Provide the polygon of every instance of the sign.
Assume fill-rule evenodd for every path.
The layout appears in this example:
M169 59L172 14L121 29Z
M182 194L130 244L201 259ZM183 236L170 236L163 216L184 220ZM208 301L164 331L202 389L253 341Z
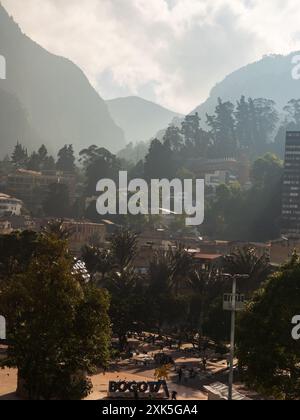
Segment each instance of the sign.
M6 340L6 321L4 317L2 316L0 316L0 340Z
M243 311L245 308L245 295L241 294L236 294L235 297L235 309L234 306L234 298L233 300L234 295L232 294L224 294L223 303L223 309L226 311Z
M169 399L170 395L166 381L148 382L140 382L132 381L133 382L122 381L116 382L112 380L109 384L108 398L125 399L131 399L137 397L141 399Z

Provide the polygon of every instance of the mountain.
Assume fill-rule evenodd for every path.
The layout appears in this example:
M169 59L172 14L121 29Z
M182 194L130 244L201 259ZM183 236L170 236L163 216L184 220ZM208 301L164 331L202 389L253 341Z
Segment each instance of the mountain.
M106 101L110 112L113 118L116 122L124 131L127 142L136 142L148 140L156 135L161 130L170 124L174 118L180 118L183 116L171 111L157 104L138 97L126 97L124 98L119 98Z
M1 89L0 90L0 157L4 157L6 153L11 153L12 149L16 142L22 140L23 144L38 147L42 144L42 141L34 130L31 125L26 111L22 106L17 97Z
M4 91L15 98L16 112L11 114L4 126L0 126L1 155L10 152L17 139L30 149L36 146L37 139L41 139L52 153L67 143L72 143L77 151L89 145L94 144L108 148L112 151L116 151L124 146L125 140L123 132L115 123L109 113L107 106L89 82L85 75L77 66L67 59L53 55L34 42L24 34L0 4L0 55L5 57L7 68L7 80L0 80L1 97ZM32 139L28 138L22 128L25 123L25 118L31 127ZM16 134L21 133L20 137L14 139L12 131L5 127L6 123L9 126L16 125ZM4 103L7 99L2 98L0 112L5 113ZM20 121L15 115L21 113L20 109L25 110ZM12 137L5 137L9 131Z
M204 122L206 113L213 113L219 97L224 101L230 101L234 102L239 99L243 95L247 97L272 99L276 102L279 110L282 110L289 100L296 98L300 98L300 80L295 80L292 76L292 71L295 66L292 62L293 57L300 54L298 51L285 56L281 55L269 55L254 63L248 65L230 74L213 88L207 100L192 112L198 112Z

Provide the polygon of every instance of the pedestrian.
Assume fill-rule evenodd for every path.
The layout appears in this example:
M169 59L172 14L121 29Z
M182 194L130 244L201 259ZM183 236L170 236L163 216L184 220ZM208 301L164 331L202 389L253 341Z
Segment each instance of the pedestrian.
M183 373L182 369L180 368L178 372L178 382L181 383L182 379Z
M172 401L176 401L177 399L177 395L178 395L177 391L173 391L172 394Z
M184 373L184 380L185 384L188 384L189 378L189 372L186 370Z

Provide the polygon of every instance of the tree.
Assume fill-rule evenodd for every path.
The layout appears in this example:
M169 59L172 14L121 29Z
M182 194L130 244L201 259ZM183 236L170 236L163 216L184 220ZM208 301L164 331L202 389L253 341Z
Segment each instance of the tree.
M97 183L102 179L105 178L111 179L115 181L118 179L119 169L120 171L121 165L119 159L114 155L104 148L99 148L96 146L91 146L87 149L85 149L80 152L80 162L82 162L85 172L86 180L85 191L88 196L95 196Z
M259 155L267 151L267 146L273 139L273 135L279 119L277 110L276 109L276 105L274 101L263 98L258 98L253 100L249 98L249 105L250 117L252 122L252 126L254 130L256 155Z
M194 260L192 256L185 248L183 244L177 244L176 250L170 248L169 253L169 258L171 266L170 287L174 292L176 297L178 296L180 289L186 285L188 280L189 275L191 271L194 266Z
M145 159L144 172L145 179L149 181L153 179L173 179L177 171L175 165L173 158L173 153L168 142L162 144L158 139L154 139L151 143L148 154Z
M175 125L170 125L167 129L164 136L163 140L166 145L176 154L180 153L182 150L184 146L184 139L181 133L179 128L174 126Z
M41 232L46 235L57 238L57 239L62 240L68 240L74 233L74 227L69 227L65 226L63 219L55 219L57 220L52 220L45 225L42 229Z
M40 161L41 166L43 166L43 165L47 159L48 157L48 153L47 149L45 145L43 145L39 148L38 152L38 156Z
M122 229L117 233L112 236L111 241L111 249L113 258L117 268L121 271L132 265L136 256L137 252L137 242L138 238L137 235L125 229Z
M292 99L288 103L284 109L285 114L282 122L277 134L275 138L275 150L277 154L283 158L284 156L286 133L288 131L300 131L300 99Z
M172 274L172 265L169 258L169 254L165 252L156 252L150 262L147 278L148 278L147 300L149 303L150 310L148 316L148 321L152 328L154 327L160 335L161 329L168 318L168 309L170 309L170 305L172 298L170 288L170 281Z
M0 290L1 288L1 282L10 282L14 275L26 271L31 260L34 251L36 247L37 233L30 231L25 231L21 232L14 232L9 235L0 235Z
M127 343L127 336L129 332L137 331L141 331L144 319L143 315L145 312L146 303L144 300L144 290L139 277L134 268L134 261L137 250L137 236L131 232L124 229L114 234L111 240L111 246L108 254L106 254L107 259L103 259L103 251L97 251L96 256L92 256L95 260L97 271L105 270L104 285L110 293L111 299L110 315L112 322L112 326L113 332L117 335L119 340L120 350L125 350Z
M17 368L19 372L19 376L24 382L26 390L30 399L80 399L88 395L91 388L91 384L82 373L92 373L94 366L105 366L108 360L109 352L110 322L107 314L109 303L107 294L86 283L79 273L73 273L73 258L67 253L66 242L58 240L53 236L43 235L38 238L34 255L28 267L24 272L14 275L11 282L1 288L0 299L1 311L6 316L8 323L8 338L11 344L8 351L8 357L5 361L6 366Z
M54 217L62 218L70 216L70 207L71 209L69 191L67 184L58 183L54 183L49 186L48 193L44 202L43 207L44 211L47 216Z
M28 170L35 171L40 171L40 159L37 153L35 152L33 152L30 156L27 163L26 167Z
M265 254L258 256L256 249L251 247L245 247L242 249L237 249L229 255L224 257L224 271L233 275L239 274L243 275L247 275L250 277L246 280L243 280L239 287L240 291L252 293L259 288L271 272L271 267L269 257Z
M85 263L87 269L91 275L93 280L96 281L96 274L101 274L101 284L105 281L107 275L113 270L114 266L114 262L112 254L110 250L105 250L98 248L100 247L86 245L82 251L82 258Z
M121 351L125 350L127 343L127 336L129 332L140 331L138 322L140 318L139 314L141 295L139 294L137 284L138 278L132 267L129 267L121 272L117 271L112 271L110 275L108 275L105 285L111 296L110 316L112 323L113 332L118 336L120 349Z
M255 148L256 138L255 121L253 121L253 102L250 98L247 102L245 96L242 96L240 100L237 103L235 114L236 124L236 134L239 147L243 150L247 151L251 156L256 155L257 152Z
M277 187L282 178L283 172L283 163L275 154L268 153L262 157L258 158L253 164L251 171L251 177L253 182L255 186L260 188L272 190L275 186Z
M182 151L181 155L187 158L206 157L207 155L211 137L208 132L204 131L200 126L200 119L198 113L195 113L195 115L187 115L182 123L182 127L181 132L183 136L184 140L184 147L182 147Z
M52 156L49 156L48 153L47 148L43 144L36 153L35 150L30 156L27 162L26 166L28 170L37 171L51 170L55 169L55 162Z
M291 334L291 319L299 312L300 290L300 263L298 255L294 255L291 260L276 273L270 277L261 290L258 291L247 307L246 311L241 315L238 323L237 340L237 355L240 367L245 381L264 395L287 400L299 400L300 390L299 372L300 360L300 349L299 342L293 340Z
M239 184L235 183L230 185L222 185L217 188L215 196L211 200L207 202L206 218L202 229L206 235L218 239L233 240L256 241L265 241L276 238L279 234L281 211L281 195L283 168L282 162L275 156L271 154L268 154L254 162L251 170L252 186L249 190L242 190Z
M18 142L14 149L14 151L11 158L14 165L17 169L22 168L22 169L26 167L26 165L28 158L28 154L26 149L19 143Z
M210 128L210 133L213 139L214 143L213 152L215 157L220 158L231 157L235 157L237 152L237 142L235 130L234 105L230 102L223 102L219 97L217 106L214 115L207 115L207 123Z
M56 164L56 168L60 171L68 173L74 173L76 168L75 163L75 159L73 147L72 145L66 145L61 149L59 150L58 155L58 159Z
M47 156L47 157L43 163L43 165L42 169L45 171L55 171L56 167L56 164L54 159L53 156Z
M248 191L246 205L244 213L248 220L248 225L251 230L257 234L249 239L261 241L268 240L277 238L280 233L281 203L281 197L283 170L283 163L275 156L271 154L267 154L263 157L254 162L251 174L253 182L253 188Z

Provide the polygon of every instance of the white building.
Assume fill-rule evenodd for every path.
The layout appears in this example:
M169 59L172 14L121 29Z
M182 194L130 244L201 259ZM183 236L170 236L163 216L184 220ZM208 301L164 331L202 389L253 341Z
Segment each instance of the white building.
M21 214L21 210L23 205L22 201L2 193L0 193L0 216L9 215L13 215L20 216Z
M226 171L216 170L216 171L209 173L205 174L205 185L209 187L211 187L215 189L221 185L222 184L230 185L230 184L238 181L237 177L230 172L231 171Z

